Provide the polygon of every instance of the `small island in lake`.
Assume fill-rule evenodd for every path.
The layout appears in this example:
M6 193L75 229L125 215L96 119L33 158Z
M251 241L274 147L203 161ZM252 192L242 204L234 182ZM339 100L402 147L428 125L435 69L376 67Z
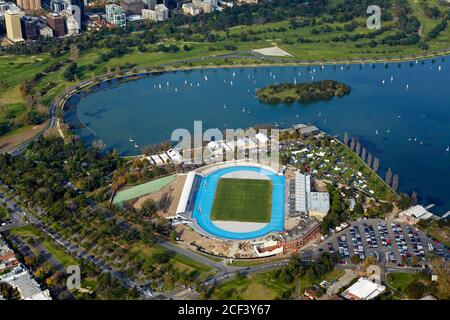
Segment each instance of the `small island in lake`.
M309 102L321 100L327 100L336 96L340 97L349 94L351 90L348 85L332 80L324 80L308 83L298 83L300 84L290 83L272 84L257 91L257 95L258 99L264 102L273 104L278 103L291 103L296 101L303 102Z

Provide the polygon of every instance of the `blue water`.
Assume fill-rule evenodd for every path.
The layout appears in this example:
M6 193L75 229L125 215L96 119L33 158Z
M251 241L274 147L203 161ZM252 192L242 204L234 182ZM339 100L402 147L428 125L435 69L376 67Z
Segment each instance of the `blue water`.
M202 179L199 190L196 195L193 216L204 230L211 234L221 238L237 240L241 240L257 238L265 235L270 232L284 231L284 176L277 175L273 172L263 168L246 166L237 166L217 170ZM213 204L214 196L219 179L224 175L235 171L250 171L259 173L265 175L271 179L273 188L272 195L272 213L270 222L264 227L258 230L250 232L233 232L222 229L213 224L210 217Z
M115 148L126 155L138 154L141 146L170 139L172 131L176 128L186 128L192 132L193 120L203 120L203 130L210 128L245 128L254 124L278 123L282 128L297 123L312 123L332 135L338 135L342 138L345 131L356 138L375 156L380 158L380 174L383 178L388 167L399 175L399 189L403 192L418 192L421 204L435 204L434 213L442 214L450 209L450 189L447 184L450 179L450 153L445 151L450 142L450 58L415 63L389 64L363 65L312 67L272 67L229 69L213 69L164 73L139 80L101 89L80 99L77 116L97 135L86 129L78 130L78 134L89 144L95 139L102 138L109 148ZM286 81L292 82L295 76L297 82L326 79L334 79L348 84L353 88L349 96L310 104L270 105L259 102L255 97L255 90L271 83ZM139 147L128 141L130 137L135 139Z

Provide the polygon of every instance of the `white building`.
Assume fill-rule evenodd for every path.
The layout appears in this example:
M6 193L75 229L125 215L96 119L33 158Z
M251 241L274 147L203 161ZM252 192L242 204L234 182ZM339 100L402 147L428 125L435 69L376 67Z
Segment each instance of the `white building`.
M106 18L107 22L115 26L120 27L125 27L126 25L126 14L122 7L121 7L116 4L108 4L105 6Z
M66 23L67 33L69 36L76 35L80 34L81 29L80 25L80 21L73 15L68 11L67 12L63 11L62 14L62 15L66 16Z
M40 286L28 271L28 270L21 266L17 266L9 272L0 276L0 282L5 282L18 290L23 300L52 300L48 289L42 290Z
M330 209L330 201L328 192L311 192L311 179L309 175L302 174L299 172L295 172L295 178L294 182L295 186L295 212L311 212L309 211L317 212L323 214L327 214Z
M53 37L53 31L50 27L46 26L45 26L41 28L40 27L39 34L40 32L40 36L47 38Z
M414 224L421 220L425 220L430 218L433 217L433 214L427 211L423 206L417 205L416 205L404 211L399 214L399 217L409 223Z
M201 8L198 7L192 3L184 3L182 6L182 10L184 14L188 14L193 16L201 13Z
M358 281L342 293L343 297L349 300L369 300L373 299L385 291L386 287L380 284L375 283L365 278L359 278Z
M168 19L169 19L169 9L163 4L159 4L157 5L156 5L154 10L150 9L142 9L142 16L146 19L154 21L164 21Z

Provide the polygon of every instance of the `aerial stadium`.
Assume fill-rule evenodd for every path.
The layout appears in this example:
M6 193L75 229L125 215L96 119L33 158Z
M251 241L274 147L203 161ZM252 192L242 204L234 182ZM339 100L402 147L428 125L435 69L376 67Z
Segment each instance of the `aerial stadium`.
M205 236L222 239L235 240L246 240L259 238L273 232L280 232L284 230L284 199L285 191L284 176L269 166L248 162L232 162L208 166L188 173L186 179L176 212L179 218L189 220L193 229Z

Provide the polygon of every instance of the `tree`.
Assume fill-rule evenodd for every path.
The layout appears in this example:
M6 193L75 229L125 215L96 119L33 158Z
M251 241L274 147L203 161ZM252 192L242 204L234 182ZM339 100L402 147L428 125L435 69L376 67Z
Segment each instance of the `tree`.
M150 216L154 214L157 210L157 207L155 201L152 199L146 199L142 205L141 210L141 211L144 216Z
M367 162L366 160L367 165L369 168L373 166L372 165L373 158L371 153L369 153L367 157Z
M97 151L101 151L105 149L106 148L106 144L102 141L104 140L99 139L98 140L94 140L92 143L92 147Z
M389 186L391 185L392 181L392 176L393 174L391 169L389 168L386 173L385 180L386 184Z
M362 151L361 158L364 163L366 160L366 156L367 152L366 148L363 148Z
M347 147L348 145L349 139L348 134L346 131L344 134L344 143Z
M353 151L354 151L356 142L354 138L351 139L350 149Z
M416 192L414 191L413 190L411 197L411 201L412 205L416 205L418 202L418 196Z
M72 44L70 50L70 60L74 63L76 63L78 59L79 55L79 50L77 46L78 45Z
M395 174L392 181L392 189L395 191L399 190L398 189L399 180L398 182L398 176L399 175Z
M373 170L376 174L378 172L379 168L379 159L377 158L375 158L373 162Z
M426 288L424 284L422 282L418 281L415 281L411 283L405 288L405 292L408 297L414 299L418 299L424 296Z
M355 151L357 156L360 156L361 146L360 142L357 142L356 145L356 149Z
M115 70L115 72L116 76L120 77L122 74L122 70L121 72L120 66L117 66Z

